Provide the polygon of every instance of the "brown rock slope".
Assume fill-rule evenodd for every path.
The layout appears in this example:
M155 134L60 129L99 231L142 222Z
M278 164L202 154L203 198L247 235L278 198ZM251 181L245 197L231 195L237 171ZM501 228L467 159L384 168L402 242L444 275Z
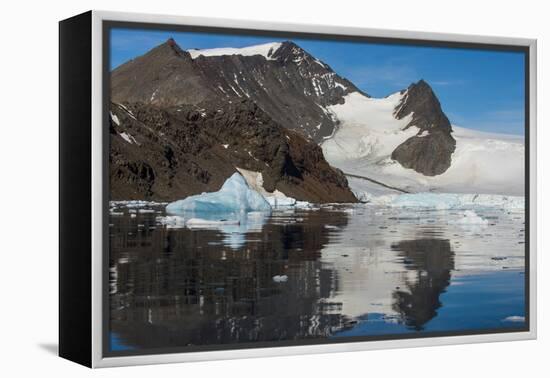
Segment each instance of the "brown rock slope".
M247 98L255 103L275 121L286 128L294 130L318 143L332 134L338 122L327 109L327 106L342 103L346 94L360 90L351 82L339 76L326 64L315 58L295 44L288 41L275 44L268 57L261 55L228 55L208 56L200 55L200 50L196 50L192 55L179 46L171 39L142 55L114 69L111 76L112 100L116 102L139 102L157 105L162 107L195 104L215 98L219 100L237 102Z
M162 108L154 105L139 103L112 104L110 122L110 184L111 200L128 199L165 200L170 201L205 192L216 191L239 168L261 172L264 179L264 188L270 192L276 189L296 199L314 202L357 202L356 198L350 190L344 175L326 162L319 146L293 131L283 128L251 101L243 99L238 102L202 102L198 104Z

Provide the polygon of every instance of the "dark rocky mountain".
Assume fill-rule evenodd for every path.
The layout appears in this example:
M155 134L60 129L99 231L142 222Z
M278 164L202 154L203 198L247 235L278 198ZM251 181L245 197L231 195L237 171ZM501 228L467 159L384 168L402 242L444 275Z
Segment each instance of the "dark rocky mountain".
M318 143L325 137L330 136L339 122L325 107L343 102L346 94L360 91L354 84L336 74L329 66L315 58L291 41L269 44L267 54L210 54L208 50L183 50L171 39L147 53L116 68L111 76L112 100L117 103L128 102L138 102L166 107L171 106L197 104L207 99L217 99L224 102L237 102L243 99L249 99L258 105L272 119L287 129L294 130Z
M125 102L163 105L196 104L210 97L214 94L210 89L209 83L202 75L188 52L184 51L171 39L166 42L154 48L144 55L123 64L111 72L111 100L117 103Z
M296 199L314 202L357 202L348 186L345 176L326 162L319 146L296 132L286 129L273 120L260 108L248 99L242 99L237 102L213 105L205 102L196 105L181 105L163 108L156 105L139 103L111 104L110 143L110 170L111 200L127 199L174 200L197 194L219 190L225 180L240 168L262 173L265 189L270 192L276 189Z
M406 168L410 168L427 176L435 176L443 173L451 166L451 156L455 149L456 142L452 135L452 127L447 117L442 110L440 103L432 89L424 80L420 81L409 86L401 102L395 110L394 116L398 119L402 119L412 113L412 118L406 128L415 126L420 129L418 134L408 139L397 147L392 153L391 158L397 161Z

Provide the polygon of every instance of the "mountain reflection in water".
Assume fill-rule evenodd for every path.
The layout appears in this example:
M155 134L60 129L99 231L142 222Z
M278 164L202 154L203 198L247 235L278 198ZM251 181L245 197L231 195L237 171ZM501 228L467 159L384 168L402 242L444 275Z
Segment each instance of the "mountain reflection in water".
M403 258L407 268L415 272L414 279L406 282L406 290L398 289L393 294L395 310L402 314L407 324L418 330L423 330L423 325L437 315L436 310L441 307L440 296L450 284L451 272L454 267L454 254L451 249L449 240L431 239L419 239L417 240L407 240L396 243L391 246L392 249L398 251Z
M418 220L401 222L390 219L394 214L380 214L368 209L335 209L275 212L260 223L258 228L239 229L170 227L157 224L158 211L110 216L110 330L113 350L165 348L259 342L323 339L339 336L358 336L381 333L423 332L445 304L441 297L452 285L453 272L457 272L454 249L480 238L475 233L448 228L439 223L419 224ZM502 316L523 315L522 298L512 308L489 314L491 326L516 327L524 325L502 323ZM519 232L521 225L503 218L502 232ZM498 249L499 227L493 231L495 240L484 247ZM481 258L469 249L464 253L469 263ZM516 294L523 288L514 282L507 290ZM520 258L517 268L524 263Z

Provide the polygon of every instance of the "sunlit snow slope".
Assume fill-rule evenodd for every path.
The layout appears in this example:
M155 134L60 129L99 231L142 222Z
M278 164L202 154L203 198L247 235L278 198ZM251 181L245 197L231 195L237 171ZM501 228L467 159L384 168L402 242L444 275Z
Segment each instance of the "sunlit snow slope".
M443 192L524 195L524 138L520 136L486 133L464 128L453 126L453 136L456 141L456 149L453 154L450 168L439 176L425 176L411 169L406 169L397 162L391 159L391 153L397 146L420 131L416 126L405 129L413 114L399 120L394 117L395 111L406 92L394 94L382 99L369 98L358 93L351 93L345 96L345 103L331 106L328 109L339 119L340 125L333 135L323 140L322 147L326 158L332 165L342 169L345 173L368 177L399 188L414 192L432 191ZM373 185L354 178L349 183L356 194L361 195L361 191L368 191Z

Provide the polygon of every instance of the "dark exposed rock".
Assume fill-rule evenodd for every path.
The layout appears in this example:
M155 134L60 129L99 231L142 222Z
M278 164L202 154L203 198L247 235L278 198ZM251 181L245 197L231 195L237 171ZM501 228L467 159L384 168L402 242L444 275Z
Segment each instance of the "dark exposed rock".
M171 38L165 43L154 48L144 55L129 61L116 68L111 74L111 100L118 103L127 102L133 103L137 102L168 105L175 105L180 103L193 104L201 102L211 94L208 83L197 68L189 53L181 49Z
M412 118L406 127L416 126L420 129L417 135L410 138L401 144L393 151L391 158L397 161L406 168L412 169L427 176L435 176L443 173L451 166L451 156L455 149L456 142L452 135L452 128L448 119L442 110L439 101L431 88L423 79L418 82L409 86L402 101L396 109L394 114L396 118L401 119L412 113Z
M346 178L340 171L333 168L325 161L321 148L298 133L286 129L275 122L261 109L248 99L237 102L221 104L204 102L197 105L183 105L165 108L141 103L111 104L112 124L110 160L111 199L135 199L174 200L197 194L219 190L224 181L240 168L262 173L266 190L271 191L277 189L291 197L312 202L356 202L356 199L348 187Z

